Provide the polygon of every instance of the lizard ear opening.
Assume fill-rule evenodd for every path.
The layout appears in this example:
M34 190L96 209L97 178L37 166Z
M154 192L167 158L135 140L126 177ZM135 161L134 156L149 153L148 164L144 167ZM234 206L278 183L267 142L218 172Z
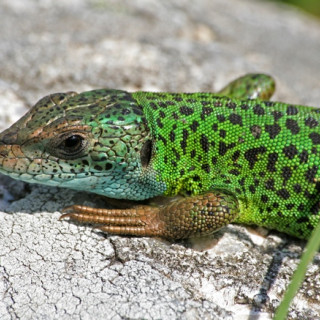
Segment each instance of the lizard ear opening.
M143 167L147 167L149 164L151 159L152 151L152 142L151 140L147 140L143 145L141 149L140 154L141 163Z

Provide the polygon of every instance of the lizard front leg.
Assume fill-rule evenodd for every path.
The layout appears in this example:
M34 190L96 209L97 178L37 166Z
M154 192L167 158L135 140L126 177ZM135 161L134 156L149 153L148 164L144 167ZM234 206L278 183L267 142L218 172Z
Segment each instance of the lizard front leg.
M233 196L219 192L210 192L200 195L183 198L175 201L170 201L160 206L138 205L129 209L99 209L83 206L74 205L65 209L66 213L61 216L60 219L68 218L73 221L97 224L99 229L110 234L141 236L155 236L170 239L178 239L208 235L212 233L234 220L238 212L238 202Z

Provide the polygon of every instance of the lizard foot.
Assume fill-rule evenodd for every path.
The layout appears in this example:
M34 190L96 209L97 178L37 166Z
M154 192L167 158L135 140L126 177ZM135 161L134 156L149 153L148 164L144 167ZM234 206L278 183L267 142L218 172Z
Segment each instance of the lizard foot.
M129 209L101 209L75 205L68 207L63 210L64 214L59 219L68 218L73 221L97 224L99 229L108 233L122 235L145 236L152 236L161 237L169 239L179 239L207 235L212 233L233 220L236 216L238 212L238 204L234 197L220 192L211 193L188 197L173 201L169 197L167 202L157 206L143 205L139 205Z
M130 209L105 209L93 208L85 206L74 205L63 209L64 214L59 219L69 218L70 220L85 223L91 223L101 225L96 228L108 233L122 235L147 236L161 236L161 231L164 227L164 221L161 221L159 214L160 208L148 206L136 206Z

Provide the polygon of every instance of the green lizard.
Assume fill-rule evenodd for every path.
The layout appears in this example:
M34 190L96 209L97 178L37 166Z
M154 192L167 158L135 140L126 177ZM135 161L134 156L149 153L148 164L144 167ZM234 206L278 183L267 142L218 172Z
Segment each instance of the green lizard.
M53 94L43 98L23 117L0 135L0 172L19 180L94 192L114 199L139 200L151 199L149 203L138 203L125 209L97 209L74 205L66 209L62 217L77 221L98 224L101 230L109 233L142 236L156 236L175 239L185 238L209 234L231 222L259 225L278 230L300 238L307 238L320 219L320 109L269 101L274 89L273 79L265 75L247 75L236 80L218 93L181 93L129 92L118 90L96 90L80 93L70 92Z

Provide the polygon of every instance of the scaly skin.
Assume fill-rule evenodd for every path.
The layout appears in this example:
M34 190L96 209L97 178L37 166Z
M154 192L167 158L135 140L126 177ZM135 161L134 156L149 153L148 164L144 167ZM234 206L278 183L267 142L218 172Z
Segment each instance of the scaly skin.
M263 75L247 75L236 80L218 93L176 93L128 92L117 90L96 90L78 94L73 92L53 94L42 99L20 120L0 135L0 172L21 180L94 192L115 199L140 200L150 199L150 204L137 204L126 209L96 209L79 206L67 207L62 218L68 217L72 220L99 224L101 230L109 233L161 237L177 239L209 234L230 222L260 225L281 231L300 238L307 238L319 220L320 213L320 116L319 109L276 102L262 101L270 98L274 90L274 83L271 77Z

